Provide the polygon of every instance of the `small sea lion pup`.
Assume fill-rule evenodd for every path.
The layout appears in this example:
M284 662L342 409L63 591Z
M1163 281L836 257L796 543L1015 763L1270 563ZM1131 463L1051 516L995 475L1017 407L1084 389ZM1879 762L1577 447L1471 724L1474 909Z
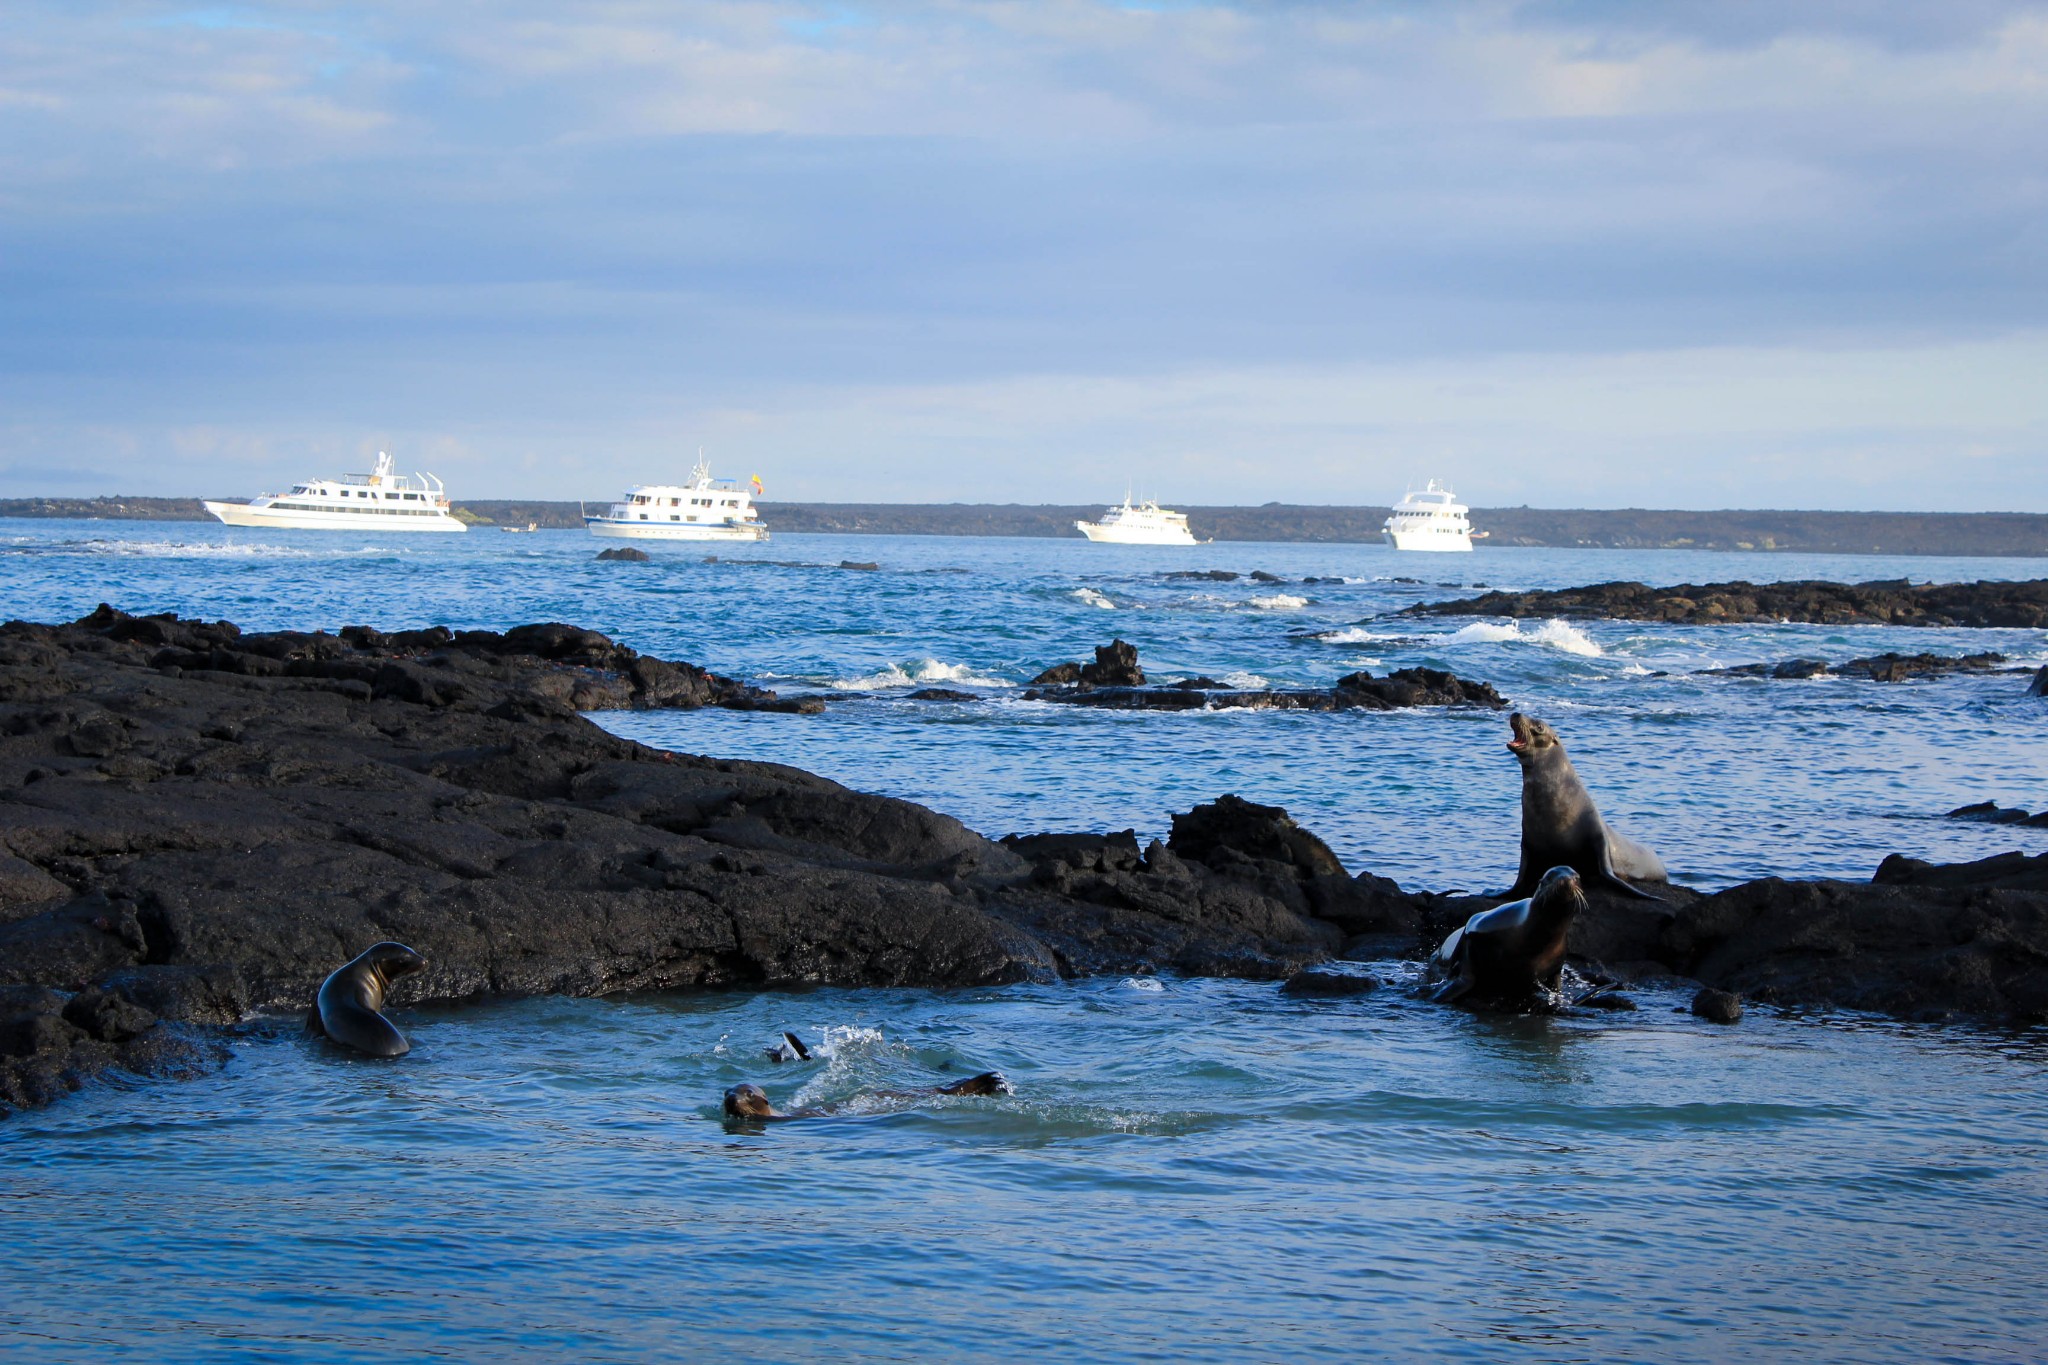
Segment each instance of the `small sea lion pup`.
M410 1051L409 1040L380 1013L393 979L419 971L427 965L424 957L400 943L385 941L374 945L329 975L320 988L307 1021L308 1030L373 1057L398 1057Z
M1443 980L1429 998L1441 1003L1459 1002L1521 1009L1555 995L1560 985L1567 935L1573 918L1586 904L1579 875L1569 866L1554 866L1544 873L1533 896L1477 913L1446 937L1430 961L1431 974Z
M1661 900L1629 884L1624 878L1667 883L1669 875L1660 859L1651 849L1614 831L1603 821L1552 727L1518 712L1508 717L1513 736L1506 745L1520 764L1522 780L1521 856L1518 877L1504 895L1517 898L1532 895L1546 870L1563 864L1577 871L1587 887L1640 899Z
M832 1116L837 1107L805 1109L785 1113L775 1110L761 1089L750 1083L741 1083L728 1089L724 1094L723 1111L727 1119L775 1121ZM911 1099L935 1095L961 1095L982 1096L1012 1093L1012 1085L998 1072L990 1071L948 1085L907 1090L874 1091L873 1098Z

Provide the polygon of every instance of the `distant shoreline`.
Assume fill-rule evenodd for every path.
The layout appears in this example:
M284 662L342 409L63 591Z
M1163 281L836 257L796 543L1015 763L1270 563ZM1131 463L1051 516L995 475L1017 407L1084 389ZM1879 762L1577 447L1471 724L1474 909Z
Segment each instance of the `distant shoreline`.
M1675 548L1732 551L2022 557L2048 557L2048 513L1928 513L1753 510L1546 509L1515 507L1472 509L1473 525L1490 534L1478 547ZM1071 523L1100 514L1100 505L762 503L762 516L779 532L887 535L957 535L1078 539ZM1224 542L1368 543L1377 541L1386 507L1270 505L1251 507L1184 507L1196 535ZM209 522L197 498L0 498L0 517ZM470 500L455 503L457 514L473 524L573 528L581 525L578 503L558 501Z

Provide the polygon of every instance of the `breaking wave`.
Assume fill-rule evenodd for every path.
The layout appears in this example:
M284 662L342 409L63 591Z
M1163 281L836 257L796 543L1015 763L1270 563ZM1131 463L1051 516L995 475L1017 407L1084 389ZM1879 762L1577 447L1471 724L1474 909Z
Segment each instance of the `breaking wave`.
M1495 622L1476 622L1459 630L1447 638L1450 643L1513 642L1538 644L1583 657L1601 657L1605 651L1581 630L1560 619L1552 619L1525 630L1519 621Z
M892 663L882 670L859 678L835 680L828 685L836 690L865 691L943 683L987 687L1008 686L1005 680L977 674L970 666L950 664L934 659L926 659L905 665Z
M1085 586L1074 589L1070 595L1075 597L1087 604L1106 610L1116 610L1116 605L1110 598L1094 589Z
M1287 594L1275 594L1267 596L1256 596L1248 599L1249 605L1262 610L1296 610L1306 607L1309 603L1309 598Z

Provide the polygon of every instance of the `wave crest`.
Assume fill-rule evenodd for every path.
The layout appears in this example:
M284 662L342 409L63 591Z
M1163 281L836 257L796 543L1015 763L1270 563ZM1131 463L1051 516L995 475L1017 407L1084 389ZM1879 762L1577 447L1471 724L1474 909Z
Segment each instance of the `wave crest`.
M1605 651L1580 629L1561 619L1550 619L1524 631L1520 621L1492 622L1476 622L1462 628L1447 638L1450 643L1512 642L1538 644L1583 657L1601 657Z

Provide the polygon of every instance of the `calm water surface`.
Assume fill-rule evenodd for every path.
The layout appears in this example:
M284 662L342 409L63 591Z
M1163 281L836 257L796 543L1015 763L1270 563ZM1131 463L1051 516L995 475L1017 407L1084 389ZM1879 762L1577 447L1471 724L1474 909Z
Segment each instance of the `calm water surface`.
M1356 1002L1296 1003L1257 983L1101 981L968 992L840 992L528 1001L406 1015L416 1051L394 1065L351 1060L257 1020L217 1079L108 1085L0 1125L0 1207L15 1245L0 1267L0 1341L15 1358L689 1358L730 1350L770 1359L1408 1357L1563 1360L2030 1360L2048 1353L2047 1051L2039 1039L1758 1014L1720 1031L1674 1011L1684 997L1639 991L1640 1012L1585 1019L1485 1020L1416 1003L1391 984ZM797 763L861 787L922 799L986 831L1127 827L1163 835L1171 813L1227 790L1286 806L1359 868L1429 887L1498 885L1513 873L1516 781L1500 717L1486 713L1110 715L1021 701L1021 684L1042 667L1122 635L1156 675L1323 685L1354 669L1430 664L1486 681L1558 726L1607 812L1703 888L1757 875L1864 875L1892 850L1945 859L2048 849L2048 833L1940 820L1972 799L2048 808L2047 710L2014 674L1900 685L1705 679L1697 669L1756 660L2000 649L2019 667L2048 662L2048 633L1390 620L1396 607L1478 589L1639 580L2048 577L2048 562L1493 550L1444 562L1362 546L1214 546L1168 554L1066 542L792 536L742 550L657 548L652 565L600 565L580 533L389 540L125 524L12 522L0 529L0 615L66 620L102 601L270 627L575 622L775 688L846 696L823 717L644 713L598 719L666 747ZM740 1078L761 1082L779 1105L846 1105L845 1115L740 1134L719 1123L716 1097ZM919 1102L862 1098L994 1066L1013 1078L1015 1096ZM760 1052L786 1026L825 1046L817 1063L775 1067ZM1288 583L1172 581L1171 568L1263 569ZM974 703L909 702L921 685L973 692Z

